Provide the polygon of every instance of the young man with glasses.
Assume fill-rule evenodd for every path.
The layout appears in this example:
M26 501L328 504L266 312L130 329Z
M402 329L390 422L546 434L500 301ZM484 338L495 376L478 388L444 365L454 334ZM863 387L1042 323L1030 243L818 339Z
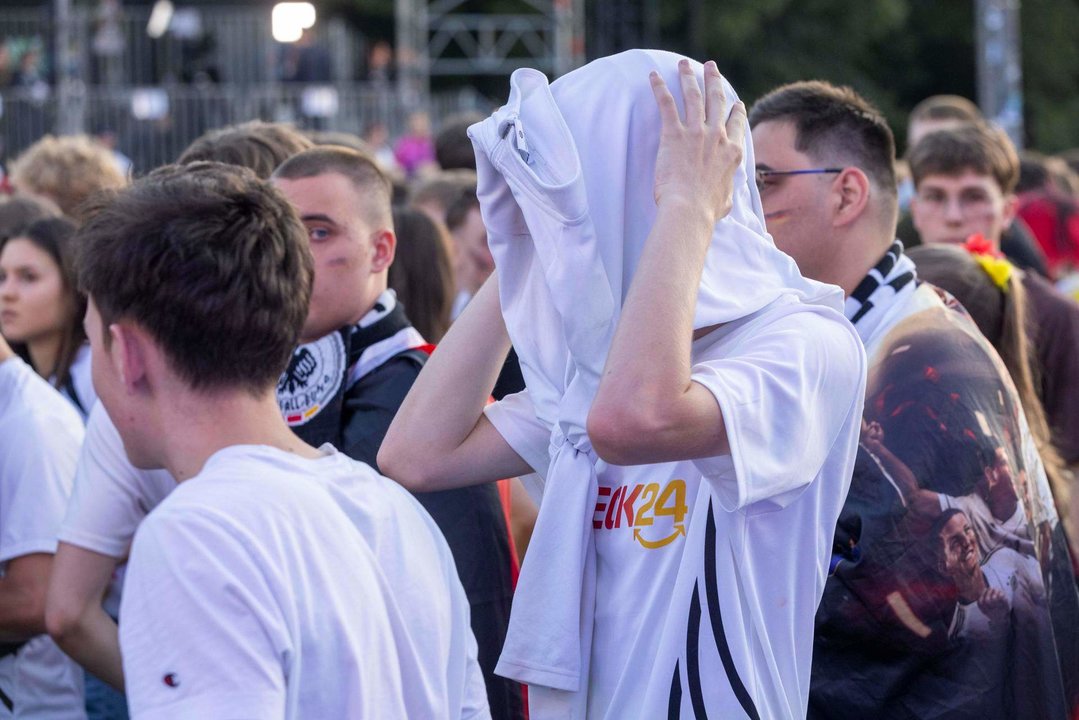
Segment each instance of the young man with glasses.
M961 127L933 132L923 138L911 151L909 158L916 194L910 206L914 223L925 243L961 244L974 235L981 235L998 254L1002 235L1015 219L1018 203L1014 190L1019 174L1019 159L1010 141L1000 130L981 124L970 124ZM1036 352L1039 397L1044 405L1053 435L1053 441L1070 467L1079 464L1079 351L1079 306L1057 291L1037 273L1021 271L1022 281L1031 305L1025 328Z
M1019 401L991 347L957 305L929 284L918 282L916 269L895 237L897 206L893 135L879 111L851 90L814 81L780 87L759 100L749 112L763 211L776 245L794 258L805 276L839 285L847 293L845 311L867 349L869 368L861 437L850 488L835 533L829 577L816 616L808 718L1066 718L1072 715L1078 665L1073 630L1079 620L1079 605L1062 532L1036 451L1019 409ZM1036 623L1010 613L992 627L992 637L959 635L953 626L957 618L973 617L996 597L970 601L956 595L954 583L942 576L923 539L948 505L940 497L970 495L987 459L1004 446L1017 504L1012 517L1028 557L1037 557L1043 575L1026 601L1036 614ZM902 489L915 486L937 493L938 505L914 514ZM982 561L999 549L994 546L982 552Z

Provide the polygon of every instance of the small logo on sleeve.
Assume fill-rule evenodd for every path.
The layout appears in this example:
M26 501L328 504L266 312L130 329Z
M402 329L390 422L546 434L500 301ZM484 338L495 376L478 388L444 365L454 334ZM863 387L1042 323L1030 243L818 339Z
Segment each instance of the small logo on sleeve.
M167 673L162 679L163 683L167 686L171 688L178 688L180 685L180 681L179 676L175 673Z

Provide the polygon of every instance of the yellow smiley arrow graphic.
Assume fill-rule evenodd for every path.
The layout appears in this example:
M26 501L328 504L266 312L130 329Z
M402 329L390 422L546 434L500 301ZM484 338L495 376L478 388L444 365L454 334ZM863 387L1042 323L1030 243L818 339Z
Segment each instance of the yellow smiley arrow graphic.
M640 543L644 547L648 549L656 549L669 544L675 540L678 535L686 536L686 532L683 524L675 524L674 531L670 536L654 541L646 540L641 534L639 528L635 528L633 533L634 539Z

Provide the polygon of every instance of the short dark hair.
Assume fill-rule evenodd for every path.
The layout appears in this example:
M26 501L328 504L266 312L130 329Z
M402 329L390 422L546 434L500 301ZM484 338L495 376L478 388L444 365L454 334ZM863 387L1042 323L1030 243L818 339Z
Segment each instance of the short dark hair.
M434 140L436 159L442 170L466 169L476 170L476 160L473 145L467 134L468 127L483 120L484 116L474 112L452 115L442 123L441 128Z
M806 81L780 86L755 102L748 115L751 127L767 121L791 122L796 128L795 149L822 162L850 164L862 170L886 193L894 198L897 194L895 141L891 130L880 111L849 87L838 87L822 81Z
M269 123L256 120L209 131L192 142L179 158L177 163L184 164L202 161L217 162L249 168L260 178L268 178L280 164L293 155L314 146L312 141L290 126L279 123Z
M393 219L397 242L394 260L389 268L387 282L395 291L413 325L431 343L438 343L449 328L455 289L449 237L445 225L434 221L423 212L412 208L398 207L393 209Z
M138 181L131 187L100 200L80 232L79 281L98 309L104 325L126 319L143 326L161 346L175 372L194 388L213 390L239 387L257 395L274 386L289 360L307 316L314 268L305 230L285 196L247 169L216 163L195 163L184 166L166 166Z
M934 131L919 140L909 153L908 159L915 188L919 186L923 179L931 175L957 176L968 170L979 174L992 176L1003 193L1011 193L1017 184L1019 173L1019 159L1013 144L1003 131L986 123L971 123L959 127Z
M388 224L392 222L391 207L393 188L391 183L372 156L344 146L327 145L314 147L292 156L273 172L273 177L291 180L315 177L332 173L339 174L349 179L356 188L361 191L366 202L368 219L372 222Z
M10 240L25 239L46 253L58 267L62 284L63 300L67 306L65 314L61 340L54 367L34 367L37 372L48 379L51 375L55 387L62 388L69 382L71 368L79 351L87 339L82 322L86 308L86 296L78 290L76 259L75 224L65 217L46 217L30 223L7 237L0 238L0 253ZM13 348L20 353L23 349L23 343L12 342Z
M919 102L912 110L909 116L908 125L916 122L928 120L956 120L964 122L979 122L983 117L982 113L976 104L967 98L956 95L933 95Z

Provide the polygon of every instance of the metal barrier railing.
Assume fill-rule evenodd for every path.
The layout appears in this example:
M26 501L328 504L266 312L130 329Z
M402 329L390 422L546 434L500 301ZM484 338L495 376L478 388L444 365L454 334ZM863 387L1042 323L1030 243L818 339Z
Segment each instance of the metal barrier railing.
M252 119L289 122L301 128L361 133L376 122L385 125L392 137L404 131L407 114L417 107L399 97L390 89L363 84L306 85L267 83L247 85L218 84L119 88L76 85L67 92L63 113L70 114L65 125L96 135L111 134L115 139L117 149L131 159L136 174L175 160L188 144L207 130ZM57 132L60 111L56 95L50 86L43 85L36 88L0 91L0 158L12 158L47 132ZM441 119L460 111L490 111L490 102L472 89L432 95L427 108L436 129Z

